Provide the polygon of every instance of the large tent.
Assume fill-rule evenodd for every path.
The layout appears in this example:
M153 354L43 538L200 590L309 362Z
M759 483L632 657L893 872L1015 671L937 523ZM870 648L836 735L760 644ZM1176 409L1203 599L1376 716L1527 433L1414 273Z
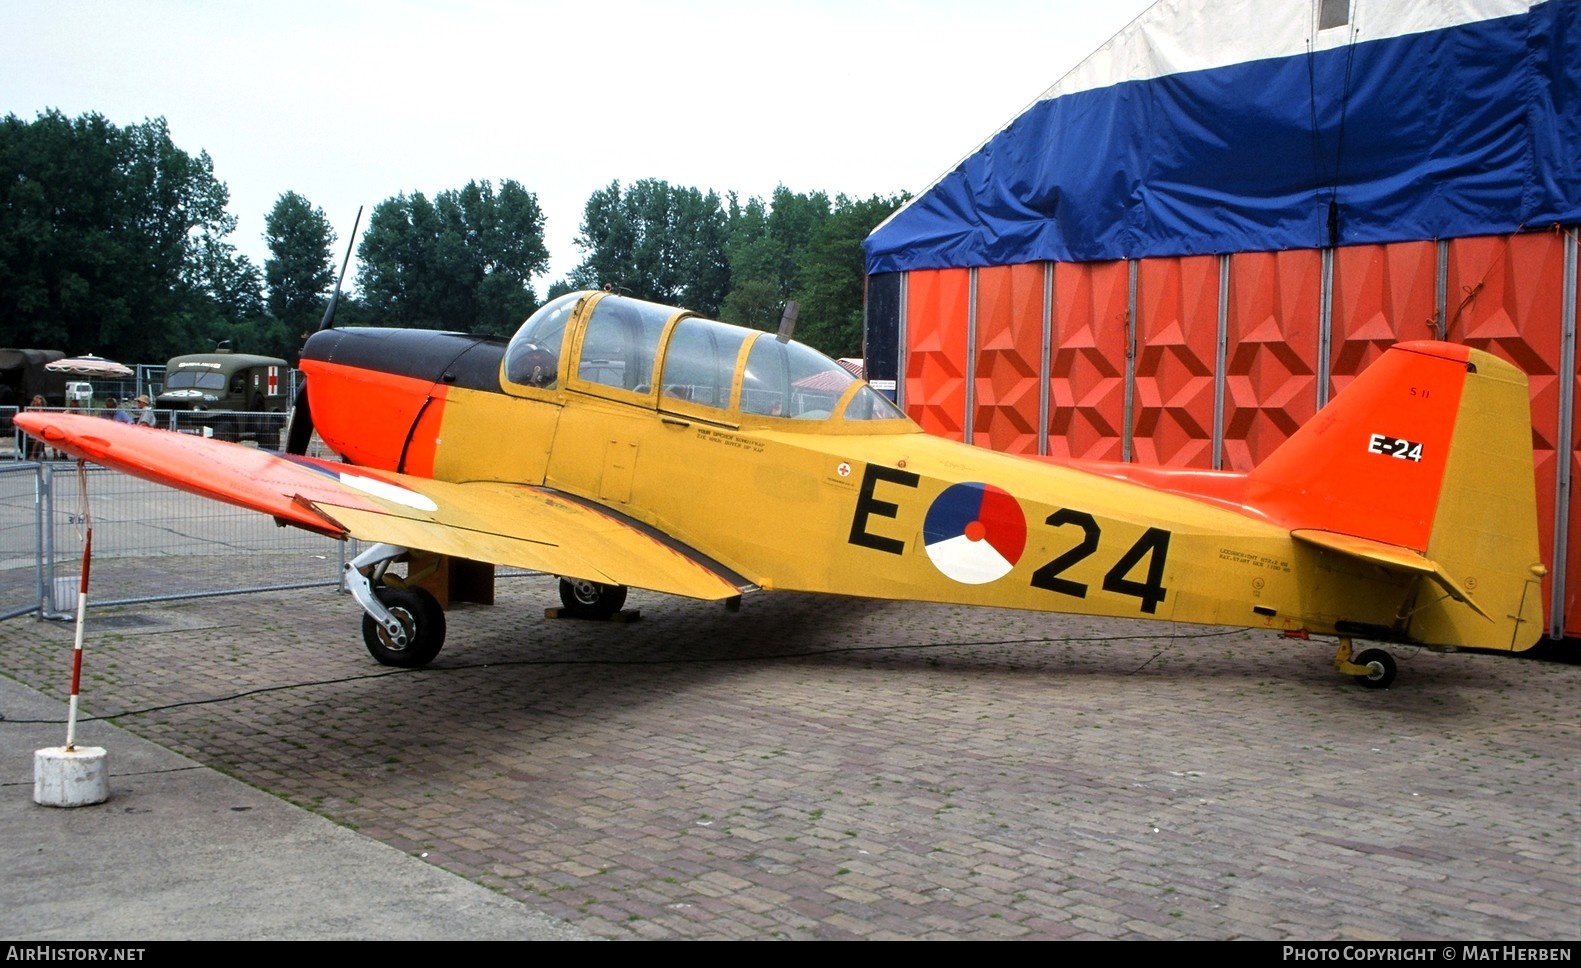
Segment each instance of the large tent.
M1575 434L1577 233L1581 220L1581 0L1160 0L873 232L868 241L867 370L929 431L1006 451L1238 470L1255 465L1391 342L1431 336L1475 345L1514 360L1531 378L1538 482L1550 573L1549 634L1581 629L1581 542L1569 499L1578 450Z

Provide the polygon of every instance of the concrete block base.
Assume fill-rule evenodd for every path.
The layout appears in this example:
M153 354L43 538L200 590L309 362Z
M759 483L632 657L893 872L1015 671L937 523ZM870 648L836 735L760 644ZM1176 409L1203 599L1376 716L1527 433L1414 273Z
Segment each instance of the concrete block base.
M109 779L106 749L98 747L55 747L35 750L34 802L47 806L72 807L103 803L109 798Z

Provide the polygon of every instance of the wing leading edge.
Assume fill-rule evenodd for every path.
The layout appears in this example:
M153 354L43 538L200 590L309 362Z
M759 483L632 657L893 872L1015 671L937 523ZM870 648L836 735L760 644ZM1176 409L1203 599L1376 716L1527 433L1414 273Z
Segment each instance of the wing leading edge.
M270 515L283 522L329 536L389 543L436 553L706 600L727 600L757 586L683 543L605 508L540 487L502 482L451 483L302 457L279 454L189 435L74 414L22 413L15 420L24 431L69 454L159 484Z

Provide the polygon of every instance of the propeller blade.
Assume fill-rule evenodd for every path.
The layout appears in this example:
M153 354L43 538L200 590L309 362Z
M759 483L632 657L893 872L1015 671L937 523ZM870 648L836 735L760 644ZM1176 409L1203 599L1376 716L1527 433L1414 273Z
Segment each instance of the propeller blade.
M286 442L286 453L305 456L314 431L305 381L298 390L287 421ZM348 267L364 207L359 206L335 288L327 305L325 314L318 328L320 332L333 328L333 321L345 275Z
M308 400L305 382L298 390L287 420L285 453L297 455L306 455L314 430Z
M318 328L320 331L333 328L333 319L338 302L339 296L352 252L363 209L360 205L349 240L347 249L336 285L326 308L326 312Z

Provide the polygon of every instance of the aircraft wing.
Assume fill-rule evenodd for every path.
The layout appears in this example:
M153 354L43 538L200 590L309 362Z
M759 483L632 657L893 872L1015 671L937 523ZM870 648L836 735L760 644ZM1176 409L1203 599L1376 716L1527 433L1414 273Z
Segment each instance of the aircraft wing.
M626 585L705 600L725 600L757 587L700 552L612 510L541 487L503 482L451 483L305 457L280 454L190 435L75 414L21 413L14 420L27 433L66 453L143 479L274 516L277 520L329 536L378 542L615 585Z

